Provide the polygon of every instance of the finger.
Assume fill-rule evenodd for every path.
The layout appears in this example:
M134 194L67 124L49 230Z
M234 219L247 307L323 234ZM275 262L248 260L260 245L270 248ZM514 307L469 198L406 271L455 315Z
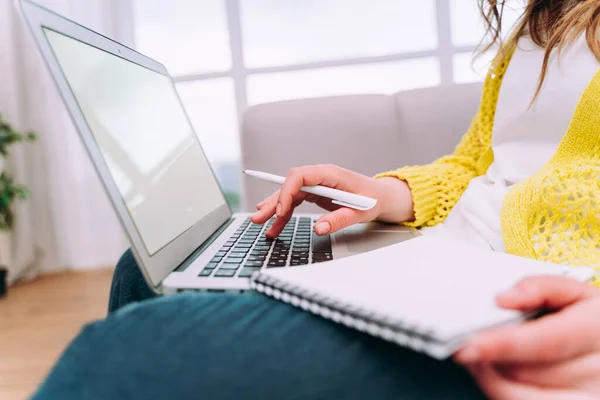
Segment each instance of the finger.
M312 194L308 194L304 200L305 201L313 203L329 212L334 211L340 208L341 206L332 203L332 199L326 198Z
M262 201L258 203L257 204L256 206L257 210L260 210L262 207L269 199L269 198L273 195L269 196L265 199Z
M271 226L267 231L265 234L267 238L276 238L281 232L289 221L292 215L292 212L289 213L283 216L277 216L275 220Z
M304 195L302 195L297 198L294 201L292 209L285 215L281 216L277 216L277 217L271 226L265 234L269 238L276 238L281 232L285 226L292 216L294 208L300 205L303 201Z
M270 195L267 199L266 198L263 202L261 209L254 213L251 217L251 221L256 224L263 224L271 218L275 213L277 201L279 194L279 190Z
M600 348L600 325L595 318L589 317L596 314L600 300L590 299L557 313L543 317L537 320L514 326L502 328L478 335L467 343L464 348L455 355L455 360L460 363L465 364L476 362L529 363L558 362L587 353L595 351Z
M339 179L341 168L335 166L325 165L316 165L314 166L308 166L292 169L288 174L284 183L281 188L278 203L277 210L277 215L284 215L288 213L292 205L294 199L298 194L302 186L311 186L322 185L330 187L335 187Z
M555 387L566 387L579 386L588 382L599 382L596 386L600 388L600 382L597 380L600 375L600 353L593 353L591 354L574 358L561 363L539 364L520 364L504 366L501 370L502 374L513 380L542 386Z
M468 367L469 372L473 375L477 384L486 395L492 400L499 399L532 399L547 398L548 393L543 392L534 386L533 387L525 384L513 381L503 376L490 365L473 365ZM542 397L543 394L547 397Z
M320 218L315 225L315 232L319 235L331 234L349 226L358 223L366 221L364 211L360 211L345 207L340 207L340 208L332 212L326 214Z
M565 307L587 298L599 295L600 293L597 289L573 279L563 277L549 276L539 276L535 277L529 277L522 280L511 289L498 295L497 300L498 305L505 308L525 310L530 310L540 308L557 309Z

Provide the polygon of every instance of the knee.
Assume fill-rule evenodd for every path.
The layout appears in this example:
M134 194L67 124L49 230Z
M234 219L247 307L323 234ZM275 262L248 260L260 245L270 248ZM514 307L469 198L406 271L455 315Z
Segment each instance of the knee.
M112 282L109 303L109 314L127 304L136 301L141 301L155 296L155 294L145 281L143 276L130 248L120 258L116 266Z
M141 275L138 265L132 253L131 249L127 249L120 258L116 265L113 277L113 282L128 281L134 280L138 275L142 276Z

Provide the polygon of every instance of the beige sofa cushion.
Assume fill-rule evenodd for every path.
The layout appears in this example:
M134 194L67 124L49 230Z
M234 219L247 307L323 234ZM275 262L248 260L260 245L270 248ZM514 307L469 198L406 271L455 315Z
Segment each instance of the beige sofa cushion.
M259 105L249 108L244 116L241 136L243 169L253 169L283 175L293 167L310 164L331 163L369 175L406 165L426 163L452 150L466 130L476 110L479 98L480 84L447 86L403 92L393 96L379 95L358 95L286 101ZM243 210L254 210L254 205L276 189L275 185L243 177L244 196L242 203ZM300 211L316 211L315 207L303 207Z

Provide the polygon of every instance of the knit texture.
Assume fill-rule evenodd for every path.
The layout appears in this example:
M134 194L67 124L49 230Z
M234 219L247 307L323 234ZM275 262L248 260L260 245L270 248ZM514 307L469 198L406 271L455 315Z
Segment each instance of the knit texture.
M376 178L387 177L396 177L406 181L411 189L414 205L415 221L405 224L413 227L433 226L444 221L449 213L456 204L472 179L485 173L493 161L493 154L491 150L491 141L496 108L501 83L508 66L512 53L498 65L492 67L488 73L483 90L480 107L471 125L452 155L445 156L428 165L420 166L409 166L377 175Z
M570 125L553 158L533 176L511 187L504 199L501 214L501 222L503 238L507 252L516 255L573 266L589 266L600 270L600 70L586 89L578 105ZM495 112L502 79L512 56L512 51L505 60L490 69L485 82L480 108L468 131L452 155L443 157L428 165L406 167L381 174L376 177L392 176L406 181L410 187L414 203L415 221L407 224L415 227L432 226L444 221L449 213L456 204L472 178L485 174L493 161L491 142Z

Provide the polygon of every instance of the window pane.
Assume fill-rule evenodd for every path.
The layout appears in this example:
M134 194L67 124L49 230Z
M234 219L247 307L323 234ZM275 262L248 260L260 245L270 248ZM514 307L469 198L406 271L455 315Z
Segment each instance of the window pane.
M464 83L479 82L484 80L488 70L495 55L494 51L488 51L475 59L473 63L473 58L474 54L471 52L455 54L453 58L454 80L455 83Z
M432 57L404 61L314 69L310 70L278 73L258 74L250 76L248 80L248 89L249 103L254 104L282 100L347 94L376 93L392 94L398 91L438 85L441 79L438 59Z
M224 0L172 0L168 1L160 0L134 0L135 34L136 48L141 52L165 64L171 74L177 75L228 70L231 66L231 58L225 6Z
M485 33L485 27L483 19L479 11L478 5L476 0L451 0L450 6L451 10L452 38L454 45L459 46L475 46L480 42ZM522 1L516 0L507 0L503 18L503 36L507 37L520 16L523 10Z
M177 88L205 152L221 185L234 209L239 210L240 172L240 150L237 115L233 81L229 78L217 79L178 83Z
M300 1L264 0L241 0L240 8L244 46L245 64L249 67L262 67L358 57L376 56L434 49L437 45L437 33L434 0L304 0Z

